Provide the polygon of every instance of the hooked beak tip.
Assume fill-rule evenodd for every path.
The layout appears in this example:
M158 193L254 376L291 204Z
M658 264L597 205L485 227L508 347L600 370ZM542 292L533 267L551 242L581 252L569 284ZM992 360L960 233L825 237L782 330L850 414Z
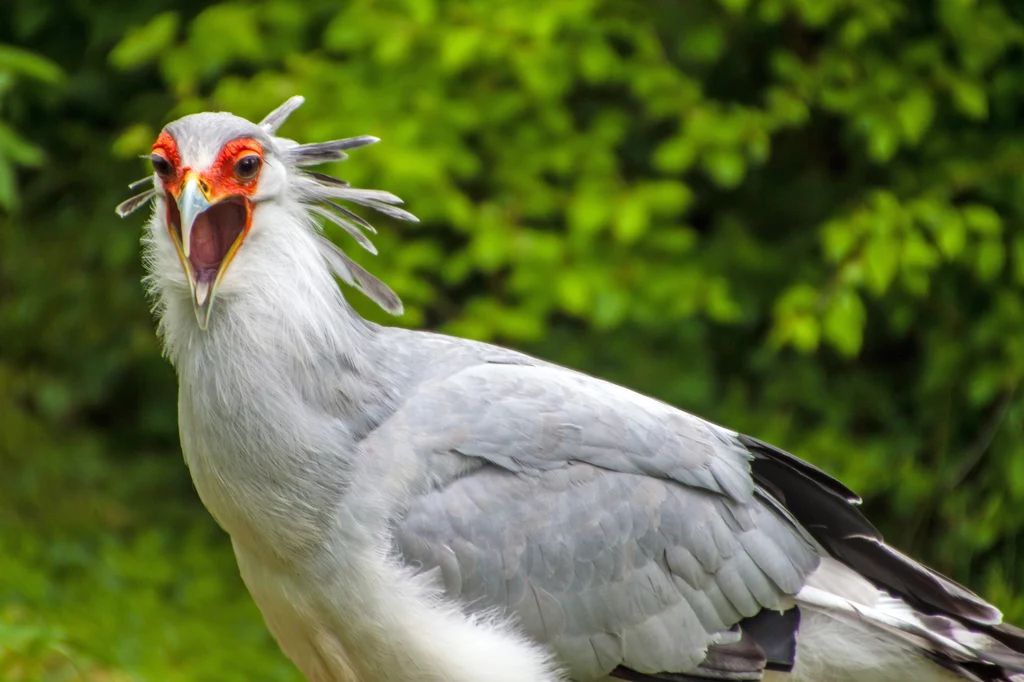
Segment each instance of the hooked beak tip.
M196 286L195 298L197 306L202 306L207 302L211 287L209 282L205 280L201 280Z
M209 307L204 308L197 305L196 310L197 321L199 329L203 331L207 331L209 323Z
M214 281L205 277L200 277L194 283L194 308L198 324L201 329L205 331L208 327L212 309L214 294Z

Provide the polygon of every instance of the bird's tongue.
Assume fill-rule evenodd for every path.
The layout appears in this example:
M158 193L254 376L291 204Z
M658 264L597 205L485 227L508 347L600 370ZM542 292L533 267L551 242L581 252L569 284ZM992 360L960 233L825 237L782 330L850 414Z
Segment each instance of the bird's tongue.
M216 267L224 254L219 248L217 235L209 218L205 212L197 217L193 226L190 238L190 255L194 265L198 269Z
M219 268L223 260L242 231L245 223L245 206L235 202L223 202L214 206L197 216L193 224L190 236L190 259L194 268L198 272L209 269L214 271Z

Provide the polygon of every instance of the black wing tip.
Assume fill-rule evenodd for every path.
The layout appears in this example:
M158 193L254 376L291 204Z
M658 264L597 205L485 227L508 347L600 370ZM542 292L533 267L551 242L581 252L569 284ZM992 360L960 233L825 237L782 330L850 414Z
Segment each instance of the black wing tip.
M991 626L1001 622L1001 615L996 608L969 590L886 544L882 535L863 514L857 505L861 499L843 484L816 467L780 449L753 437L737 434L738 441L755 455L752 468L756 481L782 503L830 555L852 568L879 588L899 596L924 613L948 615L981 626Z
M860 505L863 501L861 497L837 479L818 467L778 447L754 437L743 434L737 434L736 438L740 443L754 454L755 458L759 456L766 457L780 462L802 474L813 481L823 486L833 494L842 498L851 505Z
M761 672L734 673L728 676L720 674L713 677L707 674L672 673L665 672L653 673L642 673L623 666L619 666L610 673L610 678L630 682L711 682L715 680L719 682L751 682L763 680Z
M763 671L790 672L794 667L797 648L796 638L801 619L798 606L784 611L764 609L755 615L740 621L737 625L742 634L738 642L709 647L704 661L694 670L685 673L671 672L643 673L624 666L619 666L610 674L615 678L629 682L708 682L713 679L722 682L742 682L763 679Z

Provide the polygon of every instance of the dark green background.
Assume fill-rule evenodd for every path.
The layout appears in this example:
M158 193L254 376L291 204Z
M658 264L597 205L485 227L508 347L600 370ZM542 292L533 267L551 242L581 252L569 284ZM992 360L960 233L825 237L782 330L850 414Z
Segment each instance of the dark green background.
M332 1L265 0L207 5L190 0L94 3L64 0L5 0L0 7L0 679L7 681L281 681L299 678L271 641L237 576L228 544L196 499L178 450L174 372L160 356L140 279L141 213L121 222L112 211L147 170L140 159L165 121L190 112L222 108L256 119L294 93L309 100L281 132L306 142L370 133L384 140L331 170L361 185L394 190L424 220L419 226L378 219L380 257L349 250L402 295L408 312L397 323L497 341L606 377L778 444L828 469L866 496L866 508L895 544L972 586L1024 624L1022 557L1024 486L1024 231L1024 5L1013 0L799 0ZM384 317L353 292L355 305L379 321Z

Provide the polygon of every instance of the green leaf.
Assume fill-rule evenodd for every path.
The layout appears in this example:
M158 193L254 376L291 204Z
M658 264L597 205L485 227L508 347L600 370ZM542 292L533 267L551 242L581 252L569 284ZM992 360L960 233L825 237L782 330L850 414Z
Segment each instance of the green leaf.
M41 149L25 140L4 123L0 122L0 153L7 157L13 164L24 166L36 166L43 162L44 155Z
M1019 235L1013 239L1013 257L1014 277L1017 284L1024 284L1024 235Z
M817 348L821 333L820 323L815 316L814 311L820 296L816 289L806 284L797 284L790 287L775 303L775 323L769 338L770 347L779 348L787 344L805 352L810 352Z
M725 188L733 188L739 185L745 175L746 164L743 158L738 152L727 150L717 150L706 153L703 159L704 166L717 184Z
M869 36L871 31L867 22L861 16L855 16L843 23L840 35L842 43L847 47L856 47L861 43Z
M897 150L899 145L899 136L896 129L889 125L878 123L872 129L868 137L869 144L868 151L871 158L877 162L883 163L888 161L893 157Z
M647 203L639 196L633 194L620 203L616 213L614 228L614 232L619 241L626 243L632 243L638 240L648 228L650 218Z
M192 61L199 72L211 72L236 60L259 63L269 57L257 20L256 8L247 4L230 2L209 6L193 19L189 28L187 53L178 52L178 57Z
M583 187L573 198L569 208L569 220L570 226L574 231L584 234L592 234L598 232L606 226L611 217L612 209L610 198L595 187Z
M118 44L111 50L109 57L111 65L121 69L129 69L144 65L158 58L175 40L178 30L179 20L176 12L168 11L155 16L142 26L131 28Z
M897 272L899 264L899 252L896 244L891 239L880 237L871 240L866 247L862 261L864 265L867 285L878 295L884 294L888 289Z
M441 64L446 71L451 72L458 71L471 64L480 54L485 37L480 31L474 28L464 28L453 31L445 36L441 51ZM342 36L339 36L331 41L336 45L344 45L352 42Z
M0 74L7 73L30 78L52 85L62 83L64 76L59 66L47 58L33 52L7 45L0 44Z
M847 357L853 357L858 354L862 346L866 312L861 299L854 290L845 287L832 297L823 317L822 322L822 332L826 340L843 355Z
M625 292L611 288L602 288L594 298L590 313L595 325L601 329L610 329L615 327L623 321L629 310L629 298Z
M826 224L822 229L822 244L824 252L829 262L837 263L843 260L853 253L862 240L862 236L856 225L850 220L835 220Z
M940 255L936 248L924 238L920 232L914 230L905 235L903 240L901 258L903 268L914 268L933 269L940 261Z
M798 93L785 88L775 87L769 90L767 98L768 102L768 114L781 126L798 126L806 123L810 116L810 111L807 104Z
M654 162L656 167L663 172L680 172L689 168L696 158L697 152L694 142L688 137L684 135L679 135L664 142L657 148L654 154Z
M955 104L960 111L972 119L983 119L988 117L988 97L981 85L964 78L958 78L952 82L952 93Z
M967 243L967 232L965 222L960 213L948 211L943 214L943 219L934 226L937 244L945 257L950 260L955 259L963 253Z
M1006 378L1006 373L1004 368L997 365L988 364L971 376L968 388L968 395L971 403L975 405L983 405L992 401L1005 384Z
M733 322L739 320L743 311L732 294L728 279L719 277L711 280L707 283L708 287L705 302L705 308L710 319L720 322Z
M696 61L706 63L713 63L719 59L728 44L728 38L720 25L711 23L695 26L691 34L691 38L685 44L684 48L687 56ZM719 0L724 4L730 2L745 2L749 0Z
M737 15L742 13L747 7L749 3L749 0L719 0L720 4L729 12Z
M0 208L7 210L13 209L17 204L17 190L14 171L12 164L0 152Z
M898 103L897 112L903 134L904 139L911 144L917 144L931 125L934 114L934 102L928 90L921 88L914 90Z
M556 287L560 303L564 309L571 313L581 316L585 315L589 310L593 294L588 280L579 270L567 270L561 274L557 280Z
M916 269L905 269L901 271L901 282L904 288L912 295L918 297L924 297L928 294L931 284L931 279L927 271Z
M587 82L596 83L606 82L613 79L619 63L618 58L613 50L602 40L594 40L585 44L580 51L579 62L581 73Z
M694 198L693 191L685 183L675 180L659 180L646 183L639 187L639 191L650 207L651 211L666 215L675 215L686 211L692 205Z
M997 239L987 239L978 244L975 263L975 268L978 275L983 281L992 281L1002 270L1005 259L1005 248L1003 242Z
M797 349L804 352L812 352L818 348L821 331L819 321L809 315L797 315L789 319L787 326L787 336L790 343Z
M758 164L762 164L766 162L770 156L771 146L770 137L767 131L760 131L754 134L748 145L747 151L751 161Z
M1002 227L1002 220L996 211L989 206L978 204L972 204L963 207L962 212L965 222L970 229L982 235L989 236L995 236L1001 233Z
M156 137L152 129L146 124L139 123L131 126L124 130L115 140L112 146L112 153L121 158L130 158L148 152Z

